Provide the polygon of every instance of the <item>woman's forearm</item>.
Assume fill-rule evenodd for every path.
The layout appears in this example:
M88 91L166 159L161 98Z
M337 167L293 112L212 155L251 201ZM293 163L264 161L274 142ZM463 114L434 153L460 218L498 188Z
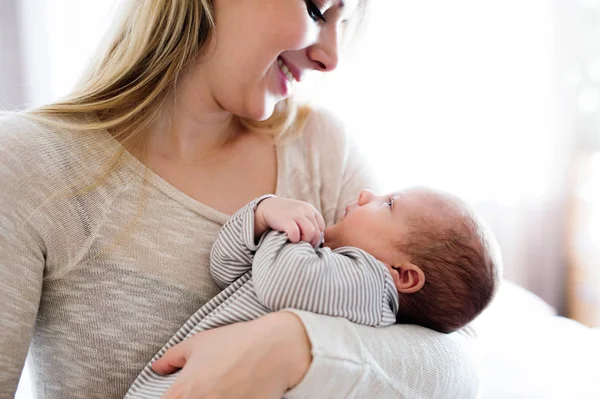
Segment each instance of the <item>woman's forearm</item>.
M304 379L285 396L289 398L325 397L330 398L361 398L366 397L389 398L439 398L458 397L467 399L477 397L481 380L476 367L473 339L469 327L452 334L443 334L417 326L407 325L396 325L384 328L373 328L357 325L340 318L333 318L300 311L292 311L301 318L311 341L313 361Z
M307 333L301 320L298 316L290 312L274 312L259 319L264 333L264 337L272 342L271 348L267 356L271 357L271 362L280 366L285 375L288 389L296 386L304 377L309 368L312 361L311 346Z

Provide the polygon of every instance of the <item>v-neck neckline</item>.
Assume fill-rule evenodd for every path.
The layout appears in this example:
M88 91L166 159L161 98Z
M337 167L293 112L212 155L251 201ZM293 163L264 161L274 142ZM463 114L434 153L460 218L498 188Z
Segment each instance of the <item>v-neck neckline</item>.
M119 151L122 153L119 162L125 165L136 174L168 196L184 206L205 217L217 223L223 224L232 216L225 213L203 203L191 197L171 184L145 165L136 157L132 154L115 138L106 129L100 133L106 138L110 150L113 154ZM281 195L284 185L284 161L285 157L283 153L285 147L276 140L275 144L277 176L276 181L275 195Z

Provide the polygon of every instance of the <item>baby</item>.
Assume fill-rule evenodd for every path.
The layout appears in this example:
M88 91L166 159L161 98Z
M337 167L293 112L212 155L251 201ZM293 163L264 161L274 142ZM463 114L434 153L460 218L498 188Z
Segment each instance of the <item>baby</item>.
M150 365L169 348L198 332L234 323L252 320L270 312L290 308L346 318L352 322L377 327L400 323L416 324L445 333L458 329L474 319L490 302L498 286L501 262L494 238L463 201L451 195L427 189L410 189L379 197L369 191L363 191L356 200L346 207L345 215L334 225L327 228L320 213L309 203L273 196L261 197L246 205L232 216L220 231L211 253L211 274L223 291L197 311L148 364L131 386L126 398L156 398L166 391L178 376L179 372L164 376L154 373Z
M387 313L392 312L394 322L416 324L446 333L459 329L475 318L490 302L497 288L501 267L500 255L493 237L465 202L449 194L424 188L414 188L379 197L366 189L346 208L345 215L334 225L324 230L323 247L313 250L306 245L293 244L280 238L278 244L272 246L278 238L264 239L257 247L272 245L268 254L255 253L253 272L258 298L273 311L290 307L343 317L366 325L386 325L390 322ZM320 215L312 206L295 200L274 197L264 199L256 205L254 228L255 237L260 237L271 229L283 230L291 241L298 241L300 232L303 240L315 242L315 237L324 224ZM233 281L224 275L226 260L217 258L227 252L219 251L220 237L213 248L212 276L223 285ZM326 305L319 310L309 301L316 296ZM367 318L366 312L372 305L374 313ZM381 311L382 298L385 305Z

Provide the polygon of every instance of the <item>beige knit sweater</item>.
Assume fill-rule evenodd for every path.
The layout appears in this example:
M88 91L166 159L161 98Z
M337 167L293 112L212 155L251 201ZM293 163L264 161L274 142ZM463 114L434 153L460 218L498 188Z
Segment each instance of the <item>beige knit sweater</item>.
M193 200L150 171L128 153L124 154L120 167L100 185L94 185L120 146L108 132L76 133L51 129L14 114L0 118L0 399L14 395L28 349L32 350L34 388L40 398L121 398L142 368L191 314L220 291L209 275L209 252L217 233L229 216ZM299 312L312 342L314 360L305 378L288 396L310 398L469 398L477 395L480 380L475 364L471 329L445 335L414 326L394 326L378 329L355 325L343 319ZM340 127L331 117L314 111L302 136L278 147L277 195L308 201L323 213L326 223L331 225L360 189L373 186L373 180Z

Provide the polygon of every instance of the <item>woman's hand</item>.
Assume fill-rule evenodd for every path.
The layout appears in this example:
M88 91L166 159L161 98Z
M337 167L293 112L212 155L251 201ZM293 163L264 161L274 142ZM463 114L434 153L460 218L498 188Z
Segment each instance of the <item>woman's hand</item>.
M306 202L302 201L279 197L272 197L264 200L259 204L255 212L255 237L262 235L266 230L271 229L280 231L286 233L290 242L295 243L302 241L309 242L313 247L317 246L321 238L321 234L325 228L325 223L323 217L314 206Z
M152 365L154 371L163 375L172 373L182 368L181 374L163 397L164 399L239 398L267 398L280 399L286 391L300 382L311 363L311 347L302 322L292 313L283 311L270 314L250 322L239 323L200 333L168 350L164 355Z

